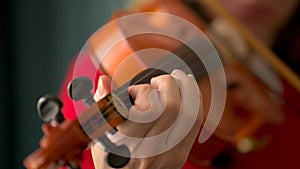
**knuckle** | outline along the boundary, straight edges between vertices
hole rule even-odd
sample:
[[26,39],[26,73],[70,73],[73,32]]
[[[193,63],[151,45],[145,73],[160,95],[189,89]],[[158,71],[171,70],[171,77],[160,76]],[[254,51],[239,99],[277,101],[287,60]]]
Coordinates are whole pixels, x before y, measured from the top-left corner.
[[174,107],[174,109],[179,109],[180,104],[181,104],[179,99],[171,98],[169,97],[167,102],[167,106],[171,108]]
[[175,80],[172,76],[168,75],[163,75],[162,77],[162,81],[174,81],[175,83]]
[[140,92],[147,92],[152,90],[152,88],[150,84],[139,84],[139,88]]

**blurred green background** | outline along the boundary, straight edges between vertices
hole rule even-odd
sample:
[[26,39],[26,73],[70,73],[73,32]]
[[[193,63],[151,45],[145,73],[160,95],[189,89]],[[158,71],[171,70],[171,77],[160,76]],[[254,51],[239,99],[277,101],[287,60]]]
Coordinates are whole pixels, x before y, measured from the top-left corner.
[[19,169],[24,168],[22,164],[23,159],[31,152],[38,147],[39,139],[43,136],[40,128],[41,122],[39,119],[35,108],[37,99],[44,94],[55,94],[57,93],[71,59],[76,56],[81,49],[87,39],[98,29],[109,20],[113,11],[122,7],[127,2],[123,0],[52,0],[48,1],[30,0],[2,0],[0,3],[0,63],[0,125],[0,130],[1,137],[0,144],[1,168]]

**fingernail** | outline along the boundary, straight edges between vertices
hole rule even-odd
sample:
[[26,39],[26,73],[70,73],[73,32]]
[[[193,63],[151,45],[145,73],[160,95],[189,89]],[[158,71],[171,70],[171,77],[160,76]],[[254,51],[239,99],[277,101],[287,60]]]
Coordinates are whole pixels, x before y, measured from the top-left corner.
[[183,76],[186,75],[185,72],[181,71],[183,70],[178,69],[174,69],[171,73],[172,76],[178,77],[178,78]]
[[99,78],[97,92],[100,97],[102,96],[104,92],[103,85],[103,78],[100,76]]

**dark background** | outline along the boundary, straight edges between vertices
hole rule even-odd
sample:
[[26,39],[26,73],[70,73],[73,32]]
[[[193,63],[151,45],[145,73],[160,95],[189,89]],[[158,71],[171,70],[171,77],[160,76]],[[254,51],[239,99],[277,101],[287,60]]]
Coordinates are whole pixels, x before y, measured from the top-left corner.
[[24,168],[22,164],[23,159],[38,146],[39,139],[43,136],[40,129],[41,124],[35,108],[37,99],[44,94],[57,94],[71,59],[80,51],[86,40],[110,18],[114,10],[122,7],[126,2],[123,0],[51,0],[47,1],[33,0],[2,0],[0,3],[0,116],[0,132],[1,136],[0,143],[0,168],[4,168],[17,169]]

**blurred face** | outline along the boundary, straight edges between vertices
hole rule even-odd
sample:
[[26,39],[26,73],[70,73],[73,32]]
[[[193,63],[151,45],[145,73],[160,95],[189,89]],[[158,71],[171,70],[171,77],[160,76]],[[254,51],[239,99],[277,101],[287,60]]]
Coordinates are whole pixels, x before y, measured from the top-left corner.
[[289,19],[294,12],[298,4],[299,0],[218,0],[224,8],[230,12],[234,16],[251,31],[262,40],[266,43],[270,43],[273,37],[284,25]]

